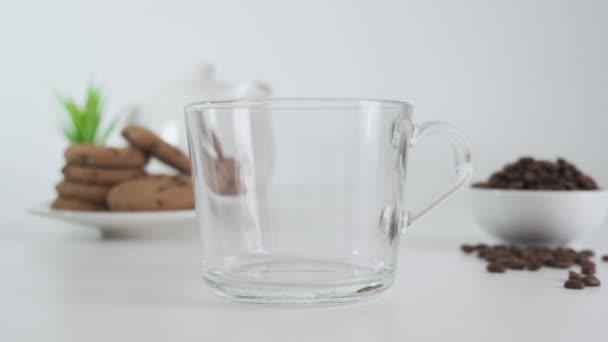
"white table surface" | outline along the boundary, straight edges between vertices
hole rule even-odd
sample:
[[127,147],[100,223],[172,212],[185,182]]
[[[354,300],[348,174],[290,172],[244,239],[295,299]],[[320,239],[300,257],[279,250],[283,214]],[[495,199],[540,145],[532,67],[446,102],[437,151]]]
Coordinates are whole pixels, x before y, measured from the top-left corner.
[[[566,270],[544,269],[538,272],[511,271],[506,274],[487,274],[480,259],[462,254],[459,249],[460,243],[488,241],[488,237],[481,233],[464,214],[455,215],[439,210],[432,218],[425,221],[401,240],[398,277],[391,291],[375,301],[356,305],[309,308],[237,304],[215,297],[199,276],[199,254],[197,240],[101,240],[94,234],[81,234],[77,227],[65,228],[45,220],[33,220],[31,225],[0,231],[0,341],[350,341],[525,341],[529,340],[570,341],[593,338],[595,342],[608,339],[608,288],[591,288],[581,291],[567,290],[562,287]],[[584,245],[608,254],[608,240],[605,228]],[[598,275],[608,274],[608,263],[598,263]]]

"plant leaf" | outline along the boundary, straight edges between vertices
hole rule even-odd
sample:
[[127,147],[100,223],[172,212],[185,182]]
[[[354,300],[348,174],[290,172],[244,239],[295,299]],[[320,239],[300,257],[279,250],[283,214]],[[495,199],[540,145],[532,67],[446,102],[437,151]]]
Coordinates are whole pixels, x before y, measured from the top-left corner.
[[63,129],[63,132],[66,138],[72,143],[76,142],[78,141],[78,137],[76,131],[71,128],[67,127]]
[[74,128],[74,135],[76,140],[80,141],[83,137],[81,134],[82,130],[83,120],[82,115],[80,111],[74,101],[70,99],[62,99],[62,101],[64,108],[68,113],[72,124]]
[[116,126],[118,122],[118,118],[113,119],[103,133],[99,132],[103,114],[103,105],[104,101],[103,94],[100,88],[91,84],[87,89],[86,97],[83,105],[79,108],[74,99],[57,96],[58,99],[67,113],[69,120],[63,125],[62,132],[65,137],[72,143],[80,142],[81,143],[98,143],[103,144],[107,139],[112,131]]
[[99,141],[101,144],[105,143],[107,139],[118,123],[119,122],[118,117],[115,117],[104,131]]
[[88,89],[87,94],[85,105],[83,109],[84,116],[86,121],[83,126],[83,131],[84,139],[89,143],[94,143],[97,131],[101,117],[101,92],[96,88],[91,85]]

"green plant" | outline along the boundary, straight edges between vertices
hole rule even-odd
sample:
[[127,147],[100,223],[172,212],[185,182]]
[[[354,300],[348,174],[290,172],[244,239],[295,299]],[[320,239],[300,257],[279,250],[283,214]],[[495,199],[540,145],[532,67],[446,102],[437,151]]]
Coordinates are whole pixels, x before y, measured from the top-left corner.
[[101,134],[99,134],[101,120],[103,116],[104,99],[100,88],[92,85],[88,87],[85,101],[82,106],[77,106],[75,99],[60,97],[58,98],[68,115],[68,119],[63,128],[63,133],[68,140],[72,143],[103,144],[118,122],[117,118],[113,119]]

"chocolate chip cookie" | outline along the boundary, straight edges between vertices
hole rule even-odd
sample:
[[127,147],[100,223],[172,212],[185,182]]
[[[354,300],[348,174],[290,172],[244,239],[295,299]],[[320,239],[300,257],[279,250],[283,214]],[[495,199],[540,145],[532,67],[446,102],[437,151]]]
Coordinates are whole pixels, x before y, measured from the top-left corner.
[[113,148],[90,144],[74,144],[66,149],[64,155],[68,165],[73,165],[114,168],[136,168],[141,167],[147,162],[147,156],[141,150],[132,147],[122,148]]
[[122,131],[122,136],[133,145],[159,159],[169,165],[185,173],[191,173],[191,166],[190,161],[187,155],[176,147],[165,142],[155,134],[147,129],[136,125],[127,125]]
[[125,182],[115,186],[110,191],[107,196],[107,202],[110,209],[118,211],[150,211],[171,210],[190,209],[194,208],[194,197],[192,185],[192,178],[188,175],[179,175],[177,176],[147,176]]
[[143,169],[133,168],[113,169],[93,167],[74,165],[66,165],[62,171],[66,180],[72,182],[77,182],[90,184],[109,185],[113,185],[132,179],[147,175]]
[[59,197],[51,204],[51,208],[55,209],[64,210],[87,211],[102,211],[106,210],[105,206],[77,199],[64,197]]
[[99,185],[78,183],[72,182],[64,181],[56,185],[56,190],[59,196],[62,197],[76,199],[89,202],[100,205],[105,205],[105,199],[111,187],[106,185]]

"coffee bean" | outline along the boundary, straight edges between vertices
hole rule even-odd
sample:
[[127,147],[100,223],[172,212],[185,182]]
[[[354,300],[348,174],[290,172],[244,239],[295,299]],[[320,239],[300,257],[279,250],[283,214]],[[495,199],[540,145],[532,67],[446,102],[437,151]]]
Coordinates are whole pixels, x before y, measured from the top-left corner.
[[503,264],[495,262],[488,264],[486,268],[488,272],[493,273],[504,273],[506,270],[505,266]]
[[526,157],[522,157],[518,160],[518,164],[523,165],[528,165],[534,162],[535,161],[532,157],[524,156]]
[[561,158],[557,159],[555,163],[548,161],[538,160],[528,157],[524,157],[513,163],[506,164],[501,170],[492,174],[486,182],[480,182],[474,183],[473,187],[482,188],[521,189],[544,190],[594,190],[598,189],[597,185],[592,178],[584,174],[571,163]]
[[592,190],[597,189],[597,186],[594,180],[588,176],[581,175],[577,180],[580,188],[580,189],[587,190]]
[[608,255],[603,255],[602,258],[602,260],[608,262]]
[[569,279],[564,283],[564,287],[568,289],[583,289],[585,286],[583,282],[581,280],[577,279]]
[[566,160],[562,158],[558,158],[557,161],[557,166],[561,169],[563,169],[572,166]]
[[523,261],[516,259],[511,259],[503,263],[508,268],[514,270],[523,270],[525,265],[523,262]]
[[600,280],[596,277],[592,275],[587,275],[581,279],[585,286],[589,287],[593,287],[600,286],[601,284]]
[[589,257],[583,256],[585,255],[577,254],[574,259],[575,263],[579,264],[580,265],[584,263],[589,262]]
[[544,263],[548,266],[555,268],[560,268],[565,269],[569,268],[573,265],[573,261],[569,259],[554,259]]
[[523,255],[523,250],[515,246],[511,246],[508,248],[508,252],[512,255],[520,257]]
[[558,169],[557,165],[551,162],[547,161],[539,161],[538,163],[541,165],[544,170],[550,173],[553,172],[557,172],[558,170]]
[[[586,284],[590,284],[586,286],[599,286],[599,280],[594,275],[596,272],[596,264],[590,259],[595,255],[593,251],[588,249],[578,252],[570,248],[557,248],[553,249],[541,246],[533,246],[522,248],[516,246],[502,245],[494,245],[490,246],[483,244],[472,245],[470,244],[465,244],[460,247],[467,255],[477,250],[477,256],[487,261],[486,270],[491,273],[505,273],[508,269],[517,270],[524,270],[535,271],[545,266],[566,269],[572,267],[576,262],[581,268],[581,272],[584,276],[574,271],[568,271],[568,280],[564,284],[565,288],[578,289],[582,289]],[[601,259],[608,261],[608,254]],[[562,162],[562,168],[568,166]]]
[[537,180],[537,176],[536,172],[532,171],[528,171],[524,173],[522,177],[525,182],[531,183],[536,181]]
[[473,184],[472,182],[472,187],[475,188],[491,188],[490,184],[485,182],[474,182]]
[[494,262],[500,263],[505,265],[506,267],[506,263],[511,261],[513,259],[509,256],[489,256],[485,258],[485,260],[491,263]]
[[520,178],[518,173],[514,171],[504,171],[503,173],[504,177],[510,181],[518,181],[519,177]]
[[586,267],[588,268],[583,267],[581,273],[585,274],[586,275],[593,275],[597,272],[596,271],[595,267]]
[[548,261],[555,259],[553,255],[554,254],[541,252],[542,253],[538,253],[534,254],[534,256],[537,260],[542,262],[544,263]]
[[461,246],[461,250],[466,253],[469,254],[475,251],[476,250],[475,246],[471,245],[470,245],[465,244]]
[[511,189],[524,189],[525,185],[526,184],[522,181],[511,181],[508,186]]
[[482,251],[487,249],[487,245],[485,244],[478,244],[474,246],[477,251]]

